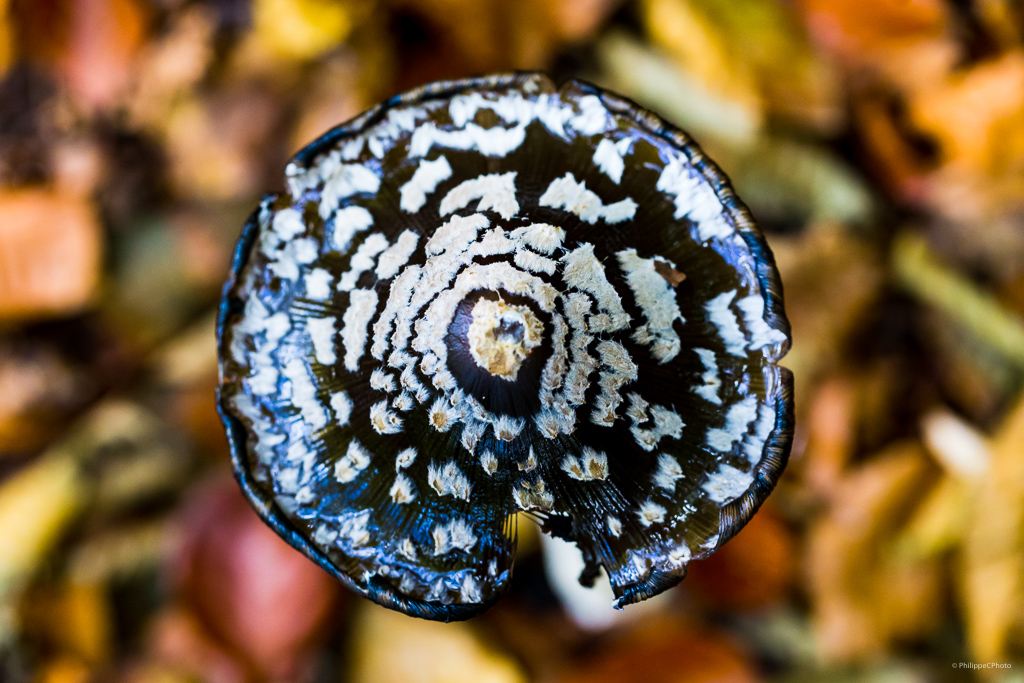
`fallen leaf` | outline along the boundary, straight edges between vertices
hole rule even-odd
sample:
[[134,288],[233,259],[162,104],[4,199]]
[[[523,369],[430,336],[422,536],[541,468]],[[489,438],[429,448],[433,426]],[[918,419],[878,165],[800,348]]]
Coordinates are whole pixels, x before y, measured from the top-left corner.
[[173,14],[168,28],[157,38],[147,43],[138,58],[138,67],[125,105],[133,125],[153,131],[163,131],[167,113],[177,103],[187,98],[198,86],[214,58],[215,18],[212,11],[202,5],[192,5],[182,12]]
[[166,116],[166,141],[172,179],[178,195],[209,200],[250,199],[266,189],[265,170],[286,154],[284,147],[275,135],[281,113],[281,101],[268,91],[253,83],[233,88],[222,88],[213,97],[188,99],[175,106]]
[[362,683],[404,683],[408,681],[423,683],[525,683],[527,678],[514,661],[482,643],[475,635],[470,625],[463,623],[446,624],[412,618],[365,601],[360,603],[360,607],[350,631],[353,635],[350,679]]
[[764,119],[764,103],[751,65],[743,60],[734,56],[739,52],[731,48],[727,39],[711,19],[694,3],[683,0],[647,0],[644,4],[644,17],[646,28],[653,42],[668,54],[680,70],[696,79],[703,87],[743,110],[748,118],[760,122]]
[[750,683],[761,680],[751,659],[730,639],[712,628],[665,617],[646,620],[624,635],[603,644],[599,651],[565,671],[557,679],[558,683],[619,683],[625,681],[642,681],[646,683]]
[[120,103],[130,82],[138,53],[147,37],[150,19],[147,7],[137,0],[55,0],[47,3],[29,2],[14,2],[14,7],[20,46],[29,58],[46,65],[55,70],[77,104],[86,112],[111,108]]
[[926,456],[916,443],[897,444],[846,474],[829,509],[810,529],[806,559],[815,631],[823,656],[832,661],[855,661],[884,654],[894,639],[916,635],[935,626],[940,605],[941,586],[937,567],[927,562],[896,556],[891,552],[893,540],[918,502],[921,490],[927,485],[930,474]]
[[735,537],[709,557],[690,564],[684,587],[702,603],[719,610],[729,612],[758,610],[785,601],[796,577],[797,561],[797,546],[792,533],[778,516],[769,509],[762,508]]
[[969,480],[977,479],[986,473],[990,464],[989,446],[983,436],[969,424],[947,411],[933,411],[922,418],[922,433],[924,442],[931,454],[952,474]]
[[11,62],[13,52],[12,35],[8,10],[10,4],[10,0],[0,0],[0,79],[4,76]]
[[21,627],[26,636],[56,652],[60,657],[85,664],[92,669],[108,662],[114,653],[114,628],[113,615],[106,591],[106,586],[97,583],[61,582],[54,586],[28,591],[21,608]]
[[[845,120],[840,83],[834,65],[811,48],[799,18],[786,4],[759,0],[735,0],[725,3],[708,0],[647,0],[644,6],[648,32],[653,43],[671,55],[682,70],[700,80],[708,89],[736,102],[742,102],[770,117],[788,120],[823,133],[836,132]],[[741,43],[744,49],[738,51],[734,46]]]
[[91,683],[94,673],[86,663],[71,657],[60,657],[41,666],[35,679],[36,683]]
[[416,27],[414,44],[397,46],[405,52],[400,61],[405,70],[399,76],[399,87],[419,85],[430,80],[463,76],[468,73],[516,69],[540,69],[550,65],[559,48],[588,39],[623,0],[524,0],[512,3],[501,0],[393,0],[388,4]]
[[33,451],[43,446],[52,438],[55,427],[89,398],[88,384],[82,373],[75,371],[53,349],[37,344],[0,344],[0,384],[4,389],[0,394],[0,457]]
[[806,419],[798,422],[798,429],[806,430],[806,445],[795,465],[810,492],[820,500],[828,501],[836,495],[844,472],[854,452],[857,420],[855,388],[851,379],[841,375],[835,375],[822,382],[810,399]]
[[254,37],[261,42],[278,58],[303,60],[314,58],[344,42],[351,32],[356,14],[366,3],[352,1],[312,0],[255,0],[253,4]]
[[86,488],[79,472],[78,463],[65,453],[52,452],[19,471],[0,485],[0,606],[14,598],[25,582],[38,568],[41,561],[53,548],[68,525],[85,503]]
[[188,611],[183,609],[167,608],[152,619],[148,639],[148,653],[153,660],[148,667],[139,666],[140,673],[129,672],[142,677],[136,680],[149,682],[152,674],[149,668],[155,668],[163,675],[172,676],[177,673],[182,679],[190,681],[200,680],[204,683],[249,683],[250,678],[244,664],[239,661],[220,644],[212,640],[200,622]]
[[990,222],[1005,216],[1016,217],[1024,208],[1024,50],[1017,49],[993,61],[984,62],[952,74],[932,87],[914,92],[908,99],[909,118],[921,133],[935,140],[941,165],[929,180],[926,199],[938,212],[953,219],[970,223],[981,221]]
[[303,665],[303,659],[327,636],[330,620],[338,603],[340,584],[283,540],[257,517],[242,496],[235,482],[230,480],[218,480],[187,504],[181,523],[184,541],[175,564],[179,595],[216,642],[239,655],[256,671],[279,680],[290,680]]
[[99,283],[102,254],[102,232],[91,204],[82,198],[57,194],[42,190],[0,191],[0,214],[5,218],[0,224],[0,320],[62,315],[77,312],[93,301]]
[[794,344],[786,359],[786,366],[794,371],[796,396],[809,396],[813,394],[814,379],[841,363],[848,339],[865,315],[879,300],[883,275],[877,248],[866,240],[852,238],[839,225],[821,224],[800,238],[774,237],[772,246],[786,289],[786,308],[793,330]]
[[1024,459],[1020,456],[1024,448],[1024,402],[1018,402],[991,441],[991,465],[980,485],[975,508],[969,523],[961,558],[960,593],[970,651],[978,661],[1005,661],[1010,633],[1024,606]]
[[960,50],[953,38],[948,8],[942,0],[799,0],[796,4],[803,13],[811,37],[824,49],[840,58],[854,70],[871,70],[905,90],[924,88],[944,78],[959,57]]
[[908,103],[910,117],[919,129],[930,135],[938,142],[940,155],[944,163],[958,167],[961,172],[972,172],[991,176],[1024,171],[1024,51],[1014,51],[997,60],[983,63],[952,75],[943,83],[915,92]]

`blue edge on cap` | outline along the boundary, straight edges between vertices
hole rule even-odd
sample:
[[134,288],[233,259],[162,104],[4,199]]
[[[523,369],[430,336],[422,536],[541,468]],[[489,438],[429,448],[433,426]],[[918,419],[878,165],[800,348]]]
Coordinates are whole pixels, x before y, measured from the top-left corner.
[[[339,571],[325,554],[293,526],[271,497],[258,487],[249,468],[246,427],[226,410],[219,387],[216,406],[227,432],[235,478],[258,516],[285,540],[350,589],[387,608],[430,620],[449,622],[466,620],[484,612],[501,598],[500,594],[482,604],[452,605],[403,597],[378,577],[373,577],[365,587],[356,584],[352,578]],[[784,312],[781,283],[770,250],[745,205],[737,198],[724,174],[685,133],[630,100],[581,81],[575,81],[584,90],[597,95],[611,111],[634,119],[638,125],[686,150],[695,166],[715,189],[755,259],[760,290],[767,294],[765,313],[769,323],[790,337],[790,327]],[[775,407],[776,419],[753,483],[746,493],[722,509],[717,549],[740,530],[769,495],[788,460],[793,434],[793,384],[791,371],[780,366],[781,386]],[[437,82],[392,97],[349,122],[331,129],[294,155],[294,161],[306,164],[339,140],[359,134],[377,122],[396,105],[449,97],[470,89],[511,87],[536,75],[533,71]],[[230,316],[242,312],[243,302],[228,295],[246,262],[258,230],[258,208],[245,223],[233,256],[230,276],[223,289],[216,330],[219,354],[225,351],[224,329]],[[637,602],[676,585],[684,577],[655,571],[645,582],[627,588],[622,604]]]

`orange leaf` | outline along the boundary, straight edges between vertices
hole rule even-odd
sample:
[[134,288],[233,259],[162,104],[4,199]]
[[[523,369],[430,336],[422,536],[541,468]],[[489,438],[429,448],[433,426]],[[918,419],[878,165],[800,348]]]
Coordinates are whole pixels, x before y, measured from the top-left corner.
[[0,320],[5,319],[67,314],[86,306],[93,298],[99,281],[101,254],[101,230],[91,205],[82,198],[64,196],[41,190],[0,193],[0,274]]

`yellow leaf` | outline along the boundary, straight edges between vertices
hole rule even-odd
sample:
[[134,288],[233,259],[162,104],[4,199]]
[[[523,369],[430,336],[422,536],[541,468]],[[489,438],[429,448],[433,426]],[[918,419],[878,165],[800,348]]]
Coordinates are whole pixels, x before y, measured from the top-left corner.
[[970,649],[978,661],[998,661],[1004,656],[1010,631],[1024,607],[1024,456],[1024,401],[1020,401],[993,439],[991,467],[981,483],[977,502],[967,534],[962,557],[961,595]]
[[352,19],[350,3],[336,0],[256,0],[254,7],[255,36],[273,52],[281,57],[301,60],[314,58],[342,43],[348,36],[352,28]]
[[952,475],[945,475],[927,495],[902,533],[895,547],[899,554],[919,558],[934,557],[957,546],[961,542],[971,515],[977,491],[973,483]]
[[59,539],[61,533],[82,504],[84,492],[76,462],[68,455],[53,455],[42,459],[20,471],[0,486],[0,602],[19,589],[22,581],[35,570],[40,561]]
[[759,113],[763,110],[824,132],[836,130],[843,121],[844,113],[840,83],[833,65],[812,50],[806,35],[795,14],[783,3],[758,0],[648,0],[646,18],[652,41],[673,56],[679,66],[711,88]]
[[352,631],[356,636],[352,651],[354,663],[350,679],[367,683],[396,683],[415,680],[424,683],[525,683],[525,676],[513,660],[486,647],[477,639],[469,626],[462,623],[445,624],[416,619],[364,602]]
[[644,17],[652,42],[666,51],[680,69],[746,112],[746,118],[762,121],[763,105],[755,83],[754,75],[748,65],[734,56],[737,51],[727,43],[726,36],[693,4],[684,0],[646,0]]

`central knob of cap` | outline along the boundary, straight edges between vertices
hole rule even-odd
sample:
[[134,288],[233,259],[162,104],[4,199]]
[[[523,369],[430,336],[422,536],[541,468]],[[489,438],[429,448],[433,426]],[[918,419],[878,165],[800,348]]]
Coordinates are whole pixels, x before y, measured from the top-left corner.
[[472,309],[472,320],[467,334],[471,355],[477,364],[491,374],[510,381],[515,380],[522,362],[542,340],[543,324],[529,307],[510,304],[503,301],[480,298]]

